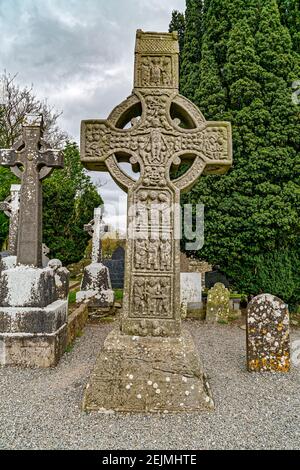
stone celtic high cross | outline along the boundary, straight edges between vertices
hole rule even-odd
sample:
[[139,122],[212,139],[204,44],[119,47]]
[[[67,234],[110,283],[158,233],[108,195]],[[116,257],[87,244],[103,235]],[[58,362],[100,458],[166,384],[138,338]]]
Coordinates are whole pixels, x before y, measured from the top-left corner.
[[[180,316],[180,254],[179,239],[175,235],[177,221],[173,209],[180,201],[180,192],[189,189],[203,173],[225,173],[232,163],[231,136],[231,125],[225,122],[207,122],[196,106],[178,93],[178,60],[179,50],[177,33],[144,33],[138,29],[136,39],[134,85],[133,94],[113,110],[107,120],[90,120],[82,122],[81,135],[81,160],[89,170],[108,170],[119,186],[128,192],[128,224],[129,228],[126,261],[124,309],[120,327],[123,333],[141,336],[177,336],[181,333]],[[186,160],[193,162],[188,171],[177,179],[171,179],[170,170]],[[137,182],[126,174],[118,164],[128,160],[134,168],[139,168],[140,176]],[[153,206],[161,207],[157,218],[150,216]],[[165,216],[168,207],[170,216]]]
[[84,224],[84,229],[92,238],[92,263],[101,263],[102,259],[102,244],[101,240],[105,233],[107,233],[109,228],[103,221],[103,208],[99,207],[94,209],[94,219],[88,224]]
[[14,174],[21,179],[21,184],[18,237],[17,263],[20,264],[37,267],[42,267],[42,190],[41,181],[51,173],[54,168],[63,168],[63,154],[58,150],[48,149],[42,138],[43,128],[42,116],[27,116],[23,126],[23,135],[21,140],[14,145],[12,149],[0,149],[0,165],[10,167]]

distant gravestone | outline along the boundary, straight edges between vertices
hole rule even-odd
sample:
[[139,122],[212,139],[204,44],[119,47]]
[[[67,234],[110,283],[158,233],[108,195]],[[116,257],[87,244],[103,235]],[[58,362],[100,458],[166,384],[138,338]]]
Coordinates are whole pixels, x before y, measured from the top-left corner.
[[84,270],[80,290],[76,295],[76,301],[87,303],[90,308],[104,308],[112,306],[114,301],[114,293],[112,289],[109,271],[107,267],[102,262],[102,244],[101,240],[103,236],[108,230],[108,226],[103,221],[103,207],[94,208],[94,219],[88,224],[84,225],[84,230],[88,232],[92,237],[92,263],[85,267]]
[[112,255],[112,259],[115,260],[124,260],[125,258],[125,251],[123,247],[122,246],[118,246],[115,250]]
[[290,353],[289,330],[289,314],[287,306],[281,299],[269,294],[262,294],[252,299],[248,306],[247,313],[247,367],[248,371],[255,371],[259,372],[272,371],[288,372],[290,368]]
[[229,318],[230,312],[230,307],[229,303],[230,299],[230,293],[228,289],[221,283],[216,283],[213,288],[208,291],[206,313],[206,321],[210,323],[217,322],[223,323],[227,323]]
[[112,288],[115,289],[124,289],[125,261],[125,251],[123,247],[119,246],[113,253],[111,259],[103,259],[103,263],[109,270],[111,280]]
[[225,274],[221,271],[219,266],[214,266],[213,270],[205,273],[205,286],[207,289],[211,289],[215,284],[220,283],[221,283],[228,289],[230,286],[229,282]]
[[202,289],[201,282],[202,278],[201,273],[181,272],[180,275],[180,284],[181,294],[180,299],[181,305],[182,317],[186,317],[189,306],[191,305],[195,308],[196,306],[198,309],[201,307],[202,297]]

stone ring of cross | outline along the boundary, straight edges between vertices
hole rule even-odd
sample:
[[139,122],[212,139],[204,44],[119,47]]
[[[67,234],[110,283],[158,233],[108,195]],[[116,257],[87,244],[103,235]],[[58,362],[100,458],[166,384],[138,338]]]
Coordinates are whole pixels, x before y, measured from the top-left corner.
[[[133,94],[111,112],[107,120],[98,120],[82,121],[82,161],[86,163],[89,169],[101,171],[108,169],[117,184],[126,191],[141,183],[148,188],[159,186],[163,187],[171,184],[180,190],[188,190],[202,173],[225,173],[231,165],[231,129],[229,124],[224,122],[207,122],[198,108],[186,98],[180,95],[172,89],[155,90],[149,89],[134,89]],[[122,162],[130,162],[134,171],[140,171],[140,178],[137,182],[123,171],[118,164]],[[181,163],[189,163],[186,173],[176,179],[171,180],[170,174],[171,170],[178,168]]]

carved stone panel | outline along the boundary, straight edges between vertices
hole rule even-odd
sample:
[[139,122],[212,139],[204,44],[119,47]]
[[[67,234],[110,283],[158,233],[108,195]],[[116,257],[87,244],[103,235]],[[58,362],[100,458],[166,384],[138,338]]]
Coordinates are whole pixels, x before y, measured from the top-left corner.
[[170,276],[156,276],[152,275],[142,276],[134,275],[132,283],[132,295],[131,295],[133,307],[131,311],[131,316],[136,318],[152,318],[165,319],[172,318],[171,284],[172,281]]

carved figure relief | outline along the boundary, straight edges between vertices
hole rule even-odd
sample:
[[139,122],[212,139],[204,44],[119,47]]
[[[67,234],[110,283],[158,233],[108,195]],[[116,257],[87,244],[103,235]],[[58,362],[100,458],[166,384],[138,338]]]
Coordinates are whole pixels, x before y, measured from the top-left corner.
[[170,231],[171,229],[171,208],[170,195],[166,192],[140,190],[137,195],[137,202],[133,211],[135,223],[133,234],[134,242],[134,266],[136,270],[163,271],[172,271],[172,247]]
[[170,56],[165,56],[161,57],[157,56],[141,56],[141,63],[140,68],[141,82],[142,86],[147,87],[167,87],[171,86],[172,76],[172,62]]
[[135,276],[133,284],[133,301],[134,305],[133,312],[134,310],[133,316],[136,317],[159,318],[170,318],[170,293],[171,291],[170,286],[171,278],[167,277],[157,277],[151,276],[143,277]]

